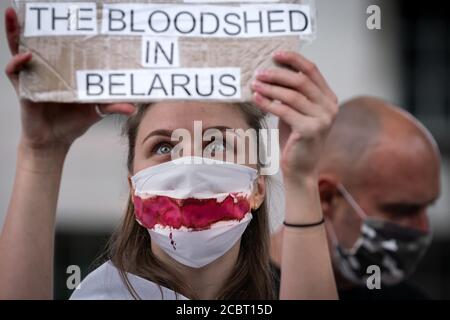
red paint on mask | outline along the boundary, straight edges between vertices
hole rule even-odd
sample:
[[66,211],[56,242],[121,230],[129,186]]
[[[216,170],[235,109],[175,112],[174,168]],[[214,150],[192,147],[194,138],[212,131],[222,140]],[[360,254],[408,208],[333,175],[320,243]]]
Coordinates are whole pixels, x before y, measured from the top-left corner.
[[250,205],[248,199],[244,197],[234,196],[229,195],[221,203],[214,199],[196,199],[192,198],[186,199],[175,199],[164,196],[157,196],[146,199],[142,199],[137,196],[133,197],[136,217],[145,227],[151,229],[157,224],[164,226],[169,226],[177,229],[183,226],[197,230],[207,229],[213,223],[224,220],[241,220],[250,210]]

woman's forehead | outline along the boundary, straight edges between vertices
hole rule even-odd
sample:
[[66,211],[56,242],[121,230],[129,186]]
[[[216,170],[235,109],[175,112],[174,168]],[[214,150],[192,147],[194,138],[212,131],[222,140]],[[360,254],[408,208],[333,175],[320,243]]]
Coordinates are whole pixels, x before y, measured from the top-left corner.
[[193,130],[194,126],[199,127],[201,123],[203,129],[218,127],[224,127],[236,129],[240,128],[245,129],[249,128],[244,115],[238,105],[226,103],[183,102],[160,102],[152,105],[146,113],[142,120],[139,131],[143,133],[162,129],[171,131],[182,128],[189,130]]

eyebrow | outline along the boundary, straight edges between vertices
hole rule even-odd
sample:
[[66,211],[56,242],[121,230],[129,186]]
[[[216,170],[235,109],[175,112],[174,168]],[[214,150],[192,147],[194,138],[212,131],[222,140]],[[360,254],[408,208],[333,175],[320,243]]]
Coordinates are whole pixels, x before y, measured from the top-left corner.
[[144,144],[145,142],[145,141],[154,136],[164,136],[171,137],[172,133],[172,131],[164,129],[159,129],[151,132],[142,140],[141,144]]
[[380,208],[384,210],[391,211],[396,211],[400,213],[413,212],[425,207],[427,207],[433,205],[437,200],[437,198],[422,203],[404,202],[400,202],[384,203],[380,205]]
[[[151,132],[142,140],[141,144],[143,144],[146,142],[145,141],[154,136],[162,136],[171,137],[172,135],[173,130],[162,129],[158,129]],[[212,129],[216,129],[220,131],[232,130],[236,130],[235,129],[225,126],[215,126],[211,127],[208,127],[203,130],[203,133],[208,130]]]

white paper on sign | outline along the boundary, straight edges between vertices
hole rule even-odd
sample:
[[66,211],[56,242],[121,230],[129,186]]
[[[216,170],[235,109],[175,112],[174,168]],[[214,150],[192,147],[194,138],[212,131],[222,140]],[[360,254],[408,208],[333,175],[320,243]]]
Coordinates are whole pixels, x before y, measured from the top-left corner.
[[179,53],[178,38],[174,37],[142,37],[142,59],[141,63],[143,67],[155,68],[162,67],[180,67],[179,57]]
[[154,99],[167,100],[176,99],[191,100],[195,99],[210,100],[218,100],[241,99],[241,78],[240,69],[236,68],[170,68],[168,69],[147,69],[125,70],[83,70],[77,71],[78,98],[83,101],[104,101],[119,100],[136,101]]
[[313,34],[311,11],[310,5],[285,3],[269,4],[243,4],[236,6],[214,5],[200,5],[148,4],[139,3],[121,4],[104,4],[101,34],[135,36],[150,35],[163,36],[238,38],[271,37],[283,35],[299,35],[308,36]]
[[71,35],[75,36],[86,35],[93,35],[97,34],[97,10],[96,3],[92,2],[66,2],[58,3],[34,2],[32,3],[26,3],[25,19],[27,23],[25,24],[24,37],[30,37],[45,36],[49,35],[58,36],[64,36]]

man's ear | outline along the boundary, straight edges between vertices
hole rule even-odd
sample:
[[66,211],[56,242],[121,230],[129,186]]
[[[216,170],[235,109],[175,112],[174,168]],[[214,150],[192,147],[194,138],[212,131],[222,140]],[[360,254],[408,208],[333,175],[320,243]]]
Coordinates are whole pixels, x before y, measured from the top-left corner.
[[339,183],[338,179],[335,177],[327,175],[319,175],[318,185],[323,215],[331,220],[334,218],[336,198],[340,195],[339,191],[337,187]]
[[266,184],[264,176],[260,175],[255,182],[255,188],[251,198],[251,208],[252,210],[256,210],[261,206],[264,201],[266,194]]

